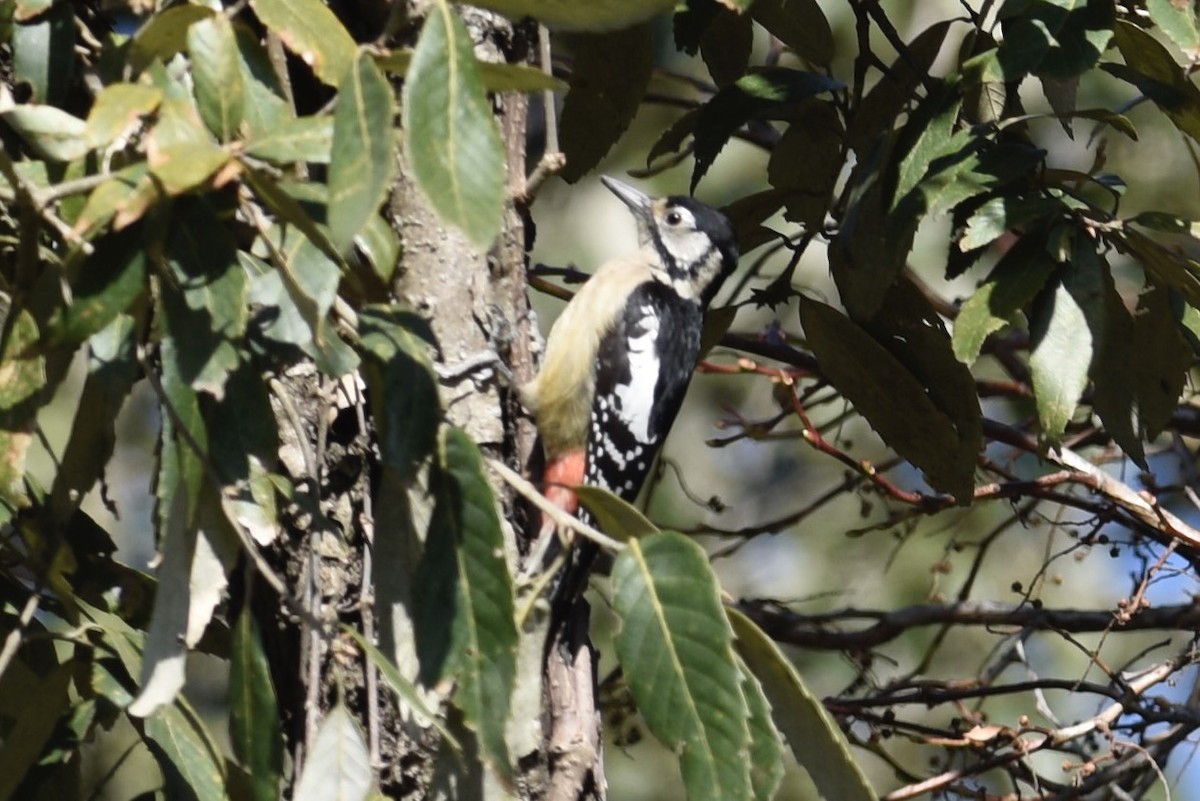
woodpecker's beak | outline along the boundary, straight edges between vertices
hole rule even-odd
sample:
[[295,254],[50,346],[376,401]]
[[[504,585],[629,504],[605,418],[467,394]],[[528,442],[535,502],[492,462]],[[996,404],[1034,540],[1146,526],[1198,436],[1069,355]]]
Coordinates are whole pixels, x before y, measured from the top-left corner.
[[609,176],[601,176],[602,183],[630,208],[638,222],[640,227],[649,223],[652,215],[651,207],[653,200],[650,196],[628,185]]

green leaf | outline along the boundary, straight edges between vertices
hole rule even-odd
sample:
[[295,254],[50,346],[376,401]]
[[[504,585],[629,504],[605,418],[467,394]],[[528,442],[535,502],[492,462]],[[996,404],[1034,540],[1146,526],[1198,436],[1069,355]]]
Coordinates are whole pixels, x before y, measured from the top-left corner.
[[230,154],[222,148],[209,136],[192,105],[184,101],[166,100],[161,104],[158,120],[146,137],[147,161],[153,174],[160,180],[168,194],[179,194],[201,186],[229,160]]
[[229,713],[230,739],[234,756],[251,777],[254,801],[276,801],[280,793],[279,782],[282,770],[282,736],[275,690],[269,665],[251,605],[247,603],[243,607],[234,628],[229,681]]
[[390,224],[378,215],[373,215],[355,238],[354,244],[371,265],[376,276],[383,282],[390,282],[400,258],[400,243],[396,233]]
[[958,241],[958,246],[963,252],[988,246],[1010,231],[1040,219],[1061,215],[1067,210],[1062,201],[1056,198],[1036,196],[1031,198],[1016,196],[999,196],[984,202],[968,219],[962,236]]
[[292,796],[294,801],[366,801],[374,784],[374,771],[371,767],[366,743],[358,724],[340,701],[326,715],[320,724]]
[[732,647],[732,632],[720,601],[718,584],[702,547],[678,533],[668,532],[633,541],[617,556],[613,569],[613,608],[622,626],[614,641],[617,658],[648,728],[665,746],[678,753],[686,792],[691,801],[749,799],[753,797],[749,763],[751,740],[749,726],[750,712]]
[[[462,711],[467,726],[477,734],[484,761],[504,777],[513,773],[504,736],[515,679],[518,634],[515,623],[512,580],[504,556],[504,542],[492,491],[485,476],[478,448],[462,430],[443,426],[439,466],[430,480],[436,501],[414,597],[420,604],[414,619],[423,678],[457,679],[457,688],[452,701]],[[454,612],[447,631],[447,610]]]
[[676,0],[592,0],[586,3],[568,2],[561,0],[480,0],[479,6],[497,11],[515,20],[530,16],[553,28],[568,31],[585,31],[598,32],[619,30],[643,22],[656,15],[670,11],[676,4]]
[[63,524],[76,509],[101,476],[113,452],[116,439],[115,426],[118,414],[138,375],[139,369],[136,357],[135,326],[132,317],[121,315],[89,339],[88,372],[67,443],[60,458],[60,469],[55,473],[49,503],[52,519]]
[[71,286],[72,302],[63,307],[60,315],[53,318],[48,331],[48,338],[55,343],[78,343],[107,327],[121,313],[130,308],[146,292],[148,267],[144,241],[139,229],[129,229],[100,238],[95,244],[95,251],[83,261]]
[[1001,76],[988,75],[989,79],[1000,77],[1009,82],[1015,82],[1028,73],[1050,78],[1065,79],[1081,75],[1096,64],[1111,40],[1114,20],[1113,4],[1107,0],[1043,0],[1039,2],[1023,2],[1005,3],[998,16],[1004,36],[996,59]]
[[978,357],[986,337],[1011,321],[1014,315],[1032,301],[1056,269],[1057,264],[1045,251],[1045,236],[1031,233],[1021,238],[998,263],[985,283],[964,303],[954,324],[953,345],[956,357],[967,365],[972,364]]
[[798,101],[816,94],[844,88],[840,82],[823,75],[783,67],[771,67],[754,70],[730,85],[722,88],[701,108],[695,131],[695,163],[690,186],[692,192],[729,139],[742,125],[752,119],[764,117],[785,108]]
[[0,113],[0,119],[22,138],[36,156],[47,160],[65,162],[81,158],[90,150],[86,122],[53,106],[31,104],[11,105]]
[[16,510],[29,504],[24,492],[26,459],[31,440],[38,396],[47,385],[46,358],[37,352],[36,346],[39,336],[38,325],[31,313],[24,309],[9,309],[10,320],[0,351],[0,512]]
[[370,305],[359,314],[359,328],[362,348],[368,360],[367,379],[379,434],[378,441],[383,461],[407,481],[415,479],[426,458],[434,449],[441,412],[437,381],[429,355],[428,323],[412,312]]
[[279,449],[279,436],[267,389],[259,368],[249,363],[243,363],[229,375],[223,387],[224,396],[218,400],[211,396],[201,397],[203,413],[211,433],[209,456],[219,480],[226,510],[261,545],[270,545],[278,535],[279,527],[275,490],[270,471],[276,463]]
[[865,156],[884,133],[891,130],[900,114],[911,99],[915,91],[928,76],[931,67],[941,49],[950,26],[950,21],[941,21],[930,26],[908,43],[906,52],[895,60],[884,74],[865,96],[850,122],[846,136],[847,144],[861,156]]
[[278,126],[284,124],[293,118],[292,108],[287,100],[269,58],[256,33],[243,24],[234,23],[234,28],[245,95],[243,106],[244,128],[248,136],[267,135]]
[[34,768],[43,756],[43,751],[64,714],[68,711],[71,700],[69,692],[74,662],[64,662],[55,666],[47,675],[36,677],[36,686],[18,702],[15,719],[9,721],[5,739],[5,747],[0,750],[0,797],[11,799],[30,769]]
[[1180,328],[1180,311],[1167,290],[1151,283],[1139,298],[1134,320],[1132,341],[1134,357],[1131,362],[1135,369],[1139,435],[1151,441],[1164,431],[1177,407],[1187,379],[1193,356]]
[[227,373],[238,365],[241,342],[248,320],[246,276],[237,259],[237,249],[231,233],[206,201],[189,199],[177,204],[165,249],[166,260],[174,280],[162,285],[168,332],[180,342],[176,351],[181,374],[195,389],[209,392],[220,398]]
[[809,774],[822,798],[840,801],[873,801],[878,797],[851,755],[844,736],[821,702],[806,686],[794,666],[769,637],[743,614],[734,609],[726,609],[736,637],[736,648],[750,670],[761,683],[776,723],[787,739],[797,761]]
[[720,8],[712,23],[705,30],[700,43],[701,56],[717,86],[727,85],[744,75],[749,64],[753,42],[753,19],[749,16]]
[[933,485],[954,495],[960,504],[966,505],[973,497],[975,464],[982,445],[982,418],[974,378],[967,366],[957,359],[941,318],[919,289],[907,279],[900,279],[890,288],[877,315],[863,324],[863,328],[902,364],[924,388],[929,399],[937,409],[951,421],[956,437],[956,446],[922,467]]
[[156,758],[164,776],[164,792],[167,797],[181,801],[225,801],[227,797],[224,788],[225,780],[222,757],[195,711],[179,703],[163,707],[144,722],[146,743]]
[[1149,33],[1127,22],[1118,21],[1113,28],[1114,40],[1125,61],[1125,65],[1105,63],[1100,66],[1114,76],[1133,84],[1159,107],[1179,130],[1200,142],[1200,91],[1176,62],[1168,50]]
[[354,238],[370,218],[375,216],[392,183],[395,167],[393,124],[395,109],[392,89],[372,59],[360,51],[339,88],[339,101],[333,117],[332,151],[329,170],[328,224],[333,245],[343,254],[350,249]]
[[1148,469],[1141,437],[1137,429],[1137,369],[1134,345],[1134,322],[1110,279],[1105,296],[1105,317],[1104,336],[1098,344],[1092,365],[1091,376],[1095,386],[1092,399],[1092,406],[1112,440],[1142,469]]
[[653,64],[653,43],[650,26],[642,25],[610,33],[579,35],[570,39],[574,57],[569,90],[563,101],[560,122],[560,145],[568,161],[560,177],[573,184],[597,166],[629,126],[637,112],[650,78]]
[[128,61],[130,69],[135,73],[140,72],[153,62],[158,61],[166,64],[177,54],[185,49],[190,26],[215,15],[211,8],[202,5],[186,3],[173,6],[153,14],[137,32],[130,43]]
[[771,707],[765,695],[763,686],[741,658],[738,662],[742,675],[742,684],[750,715],[748,723],[751,736],[750,757],[753,798],[757,801],[770,801],[781,784],[785,772],[783,743],[779,732],[771,718]]
[[500,231],[505,200],[505,154],[492,112],[485,95],[471,39],[463,23],[444,0],[437,0],[424,24],[403,89],[402,122],[406,157],[415,179],[442,219],[461,229],[478,249],[487,249]]
[[786,219],[805,224],[809,230],[818,230],[823,223],[842,166],[841,159],[844,134],[838,113],[829,102],[811,100],[803,103],[803,108],[774,146],[768,165],[768,180],[774,188],[786,191]]
[[[26,84],[33,90],[29,101],[60,106],[64,105],[76,76],[75,48],[77,31],[73,3],[57,2],[38,10],[35,16],[26,17],[19,12],[16,17],[24,23],[13,27],[11,41],[14,84]],[[13,14],[13,3],[4,3],[5,9],[0,10],[0,16]]]
[[1095,250],[1096,246],[1086,232],[1074,231],[1069,262],[1062,265],[1034,302],[1030,315],[1030,367],[1039,419],[1045,439],[1052,444],[1057,443],[1071,418],[1086,386],[1089,370],[1094,354],[1103,342],[1106,314],[1105,290],[1107,267]]
[[1200,28],[1197,23],[1196,9],[1192,4],[1174,2],[1170,0],[1147,0],[1145,5],[1152,21],[1161,30],[1186,54],[1193,58],[1200,49]]
[[141,119],[153,113],[163,99],[163,91],[157,87],[142,84],[114,83],[104,87],[93,104],[87,119],[87,139],[90,147],[105,147],[139,125]]
[[251,6],[261,22],[279,36],[284,45],[309,66],[323,83],[335,87],[344,79],[355,57],[357,48],[353,39],[326,3],[319,0],[252,0]]
[[91,238],[111,222],[113,232],[119,232],[140,219],[161,195],[156,183],[150,175],[148,165],[143,161],[135,162],[115,173],[94,189],[87,199],[74,222],[74,231]]
[[210,130],[220,141],[227,142],[236,137],[243,118],[245,95],[236,37],[229,17],[219,14],[195,23],[188,29],[187,41],[191,59],[195,95],[200,115]]
[[802,297],[800,301],[801,318],[808,342],[828,379],[891,448],[921,470],[935,489],[953,494],[960,503],[969,501],[969,473],[965,474],[960,454],[964,447],[953,419],[937,406],[917,376],[864,329],[830,306]]
[[834,57],[835,46],[831,28],[817,0],[757,0],[749,7],[753,18],[801,58],[817,66],[828,66]]
[[[246,145],[246,153],[251,156],[279,163],[303,162],[323,164],[331,162],[335,125],[333,116],[323,114],[284,120],[277,125],[251,137]],[[390,140],[390,135],[382,138]]]
[[1119,235],[1110,235],[1109,239],[1123,252],[1133,255],[1149,275],[1158,283],[1178,291],[1191,307],[1200,308],[1200,263],[1188,256],[1189,246],[1200,241],[1191,235],[1163,238],[1175,247],[1168,247],[1128,225]]
[[626,501],[605,489],[592,486],[581,486],[574,488],[580,502],[595,519],[596,527],[613,537],[623,541],[647,536],[659,532],[658,527],[653,524],[635,507]]
[[[569,87],[567,83],[537,68],[528,65],[478,61],[484,88],[489,93],[514,92],[529,93],[547,91],[564,91]],[[380,69],[400,77],[405,77],[411,64],[413,54],[412,50],[397,50],[381,56],[376,56],[376,62]]]
[[426,704],[415,684],[404,677],[396,666],[374,645],[367,641],[361,632],[351,626],[343,624],[342,631],[353,639],[365,653],[370,661],[379,669],[382,676],[398,697],[411,707],[421,718],[421,723],[435,729],[455,750],[460,750],[461,746],[451,732],[442,724],[437,713]]

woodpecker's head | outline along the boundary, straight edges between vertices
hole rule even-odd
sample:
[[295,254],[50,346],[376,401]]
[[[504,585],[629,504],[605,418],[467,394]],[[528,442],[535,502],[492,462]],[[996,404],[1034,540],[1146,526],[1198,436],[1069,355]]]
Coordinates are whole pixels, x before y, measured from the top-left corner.
[[710,302],[724,280],[735,269],[739,256],[734,229],[728,218],[718,210],[685,196],[671,196],[657,199],[608,176],[602,176],[601,181],[631,209],[637,221],[640,245],[647,246],[657,263],[652,266],[658,279],[669,284],[683,297],[697,299],[704,307]]

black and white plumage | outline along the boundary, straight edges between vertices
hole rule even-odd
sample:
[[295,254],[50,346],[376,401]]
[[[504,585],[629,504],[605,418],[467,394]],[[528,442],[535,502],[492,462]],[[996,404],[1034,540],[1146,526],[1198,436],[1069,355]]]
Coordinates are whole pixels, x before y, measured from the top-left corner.
[[623,313],[601,343],[597,356],[595,390],[586,450],[585,483],[603,487],[631,502],[635,499],[680,408],[699,353],[703,312],[698,302],[681,298],[665,285],[654,281],[641,284],[630,296]]
[[677,196],[656,199],[606,176],[603,183],[631,209],[637,222],[640,250],[602,265],[565,308],[548,336],[542,370],[522,392],[526,405],[535,413],[547,460],[546,477],[547,495],[575,504],[573,493],[558,490],[581,483],[603,487],[630,501],[635,499],[677,414],[699,355],[704,311],[738,261],[734,227],[722,213],[689,197]]

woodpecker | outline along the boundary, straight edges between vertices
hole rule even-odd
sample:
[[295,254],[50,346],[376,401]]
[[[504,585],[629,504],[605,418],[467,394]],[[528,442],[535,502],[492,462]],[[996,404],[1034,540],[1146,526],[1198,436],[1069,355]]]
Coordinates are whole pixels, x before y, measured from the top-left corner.
[[542,368],[537,377],[523,388],[522,397],[536,417],[546,457],[546,496],[567,511],[586,519],[570,487],[583,483],[606,488],[631,503],[635,499],[678,412],[700,354],[702,324],[707,307],[739,259],[734,229],[726,215],[687,196],[654,198],[605,175],[602,183],[629,207],[636,219],[640,249],[636,253],[603,264],[562,311],[547,339]]

